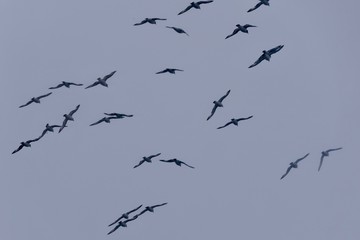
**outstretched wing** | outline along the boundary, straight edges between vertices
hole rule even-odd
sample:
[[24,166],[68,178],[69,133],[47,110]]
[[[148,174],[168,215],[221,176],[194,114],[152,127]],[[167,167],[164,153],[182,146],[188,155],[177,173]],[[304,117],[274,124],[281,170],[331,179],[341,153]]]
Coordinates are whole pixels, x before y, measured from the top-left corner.
[[109,232],[106,234],[108,235],[112,233],[118,229],[121,225],[119,224],[117,225]]
[[117,72],[115,71],[114,71],[109,74],[103,77],[104,82],[105,81],[109,79],[111,77]]
[[332,151],[336,151],[342,149],[342,147],[338,148],[332,149],[328,149],[327,151],[328,153]]
[[191,168],[195,168],[194,167],[189,165],[186,163],[181,161],[181,163]]
[[236,28],[233,32],[233,33],[225,37],[227,38],[224,39],[227,39],[233,36],[239,32],[240,31],[239,28]]
[[153,205],[152,208],[154,208],[162,206],[167,204],[167,202],[165,203],[160,204],[156,205]]
[[[120,221],[123,217],[122,215],[121,217],[120,217],[117,219],[112,223],[108,225],[109,227],[115,224]],[[109,232],[109,234],[110,234],[110,233]]]
[[12,152],[12,154],[13,154],[21,150],[24,146],[21,144],[17,149]]
[[136,208],[126,213],[127,214],[131,214],[131,213],[136,211],[142,207],[142,205],[141,205]]
[[79,86],[83,86],[83,84],[79,84],[70,82],[67,84],[72,85]]
[[237,122],[250,119],[254,116],[250,116],[246,118],[242,118],[236,119]]
[[156,21],[157,20],[166,20],[168,19],[160,18],[151,18]]
[[208,120],[213,116],[218,106],[216,105],[213,106],[210,116],[206,119]]
[[151,155],[147,158],[151,159],[160,155],[162,153],[157,153],[159,154]]
[[300,162],[302,160],[306,158],[310,153],[307,154],[303,157],[299,159],[298,158],[295,162],[296,164]]
[[175,162],[175,160],[173,159],[169,159],[171,160],[158,160],[164,162],[170,162],[168,163],[172,162]]
[[231,124],[233,122],[230,122],[226,123],[226,124],[222,126],[217,128],[218,129],[224,128],[225,127]]
[[211,1],[198,1],[197,4],[202,5],[200,4],[205,4],[213,2],[213,0],[209,0]]
[[252,8],[247,11],[247,12],[251,12],[255,10],[260,7],[260,6],[264,3],[260,2],[259,3],[255,5],[256,6]]
[[265,57],[263,53],[251,66],[248,67],[251,68],[257,65],[265,59]]
[[292,167],[290,165],[287,169],[286,173],[283,175],[282,176],[280,179],[283,179],[290,171]]
[[139,23],[135,23],[134,26],[136,26],[141,25],[146,23],[148,21],[145,19],[143,20]]
[[279,51],[283,48],[284,45],[280,45],[278,46],[273,48],[267,51],[269,54],[273,54]]
[[155,74],[159,74],[168,72],[168,69],[164,69],[164,70],[158,72]]
[[219,99],[219,102],[222,102],[229,94],[231,90],[228,90],[226,94]]
[[184,9],[184,10],[177,14],[180,15],[186,12],[192,8],[192,5],[189,5],[189,6]]
[[18,107],[20,108],[24,107],[32,103],[34,101],[32,100],[29,101],[25,104]]
[[133,167],[134,168],[136,168],[143,164],[145,161],[146,160],[141,160],[138,164]]
[[323,163],[324,154],[323,156],[322,154],[320,161],[319,168],[318,166],[318,170],[319,172]]
[[86,89],[93,87],[99,84],[99,81],[95,81],[94,83],[90,85],[85,88]]
[[54,87],[50,87],[49,89],[56,89],[61,87],[65,85],[62,83],[61,83],[59,84],[58,85]]
[[90,126],[93,126],[98,124],[106,120],[104,119],[106,118],[103,118],[94,123],[90,124]]
[[247,29],[247,28],[252,27],[258,27],[253,25],[247,24],[246,23],[243,27]]
[[66,126],[66,124],[68,120],[66,117],[63,122],[61,127],[59,129],[58,133],[60,133]]
[[39,96],[38,99],[40,99],[48,96],[52,94],[52,92],[51,92],[49,93],[48,93],[44,95]]
[[70,112],[69,115],[71,116],[79,109],[80,105],[81,104],[77,105],[75,109]]

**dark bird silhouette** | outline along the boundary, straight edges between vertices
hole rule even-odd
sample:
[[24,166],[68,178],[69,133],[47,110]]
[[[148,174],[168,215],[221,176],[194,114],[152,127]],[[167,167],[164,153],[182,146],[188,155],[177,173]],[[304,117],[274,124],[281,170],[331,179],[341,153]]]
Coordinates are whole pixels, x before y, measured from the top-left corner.
[[207,119],[208,120],[213,116],[215,112],[218,107],[223,107],[222,101],[229,95],[230,91],[229,89],[226,94],[223,96],[217,101],[213,101],[214,105],[213,107],[210,115]]
[[133,167],[136,168],[143,164],[144,162],[148,162],[151,163],[152,161],[151,159],[160,155],[162,153],[160,153],[146,157],[145,155],[143,158],[138,164]]
[[330,155],[328,154],[332,151],[336,151],[342,149],[342,147],[338,148],[332,149],[325,150],[327,151],[322,151],[321,154],[322,154],[321,156],[320,163],[318,169],[319,172],[321,168],[321,165],[322,167],[324,157],[326,157]]
[[178,33],[181,34],[187,34],[185,35],[190,36],[182,29],[177,27],[173,27],[167,26],[165,27],[168,28],[172,29]]
[[139,216],[143,214],[148,211],[150,212],[154,212],[154,209],[157,207],[163,206],[167,204],[168,203],[164,203],[160,204],[151,206],[144,207],[146,208],[137,215],[138,216]]
[[19,151],[24,147],[31,147],[31,143],[37,141],[41,138],[41,136],[37,138],[32,140],[28,140],[24,142],[21,142],[19,147],[15,150],[11,153],[13,154]]
[[156,24],[157,19],[158,20],[162,20],[163,21],[167,19],[161,18],[146,18],[139,23],[135,23],[134,26],[142,25],[146,23],[155,24]]
[[131,214],[131,213],[136,211],[143,206],[141,205],[136,208],[132,210],[122,214],[120,217],[110,224],[108,225],[109,227],[115,224],[121,220],[122,218],[129,219],[129,214]]
[[89,125],[92,126],[93,126],[98,124],[102,122],[110,123],[110,120],[113,119],[119,119],[116,117],[104,117],[102,118],[96,122]]
[[174,159],[166,160],[159,160],[159,161],[171,163],[174,162],[176,165],[181,166],[183,164],[191,168],[195,168],[194,167],[187,164],[186,163],[175,158]]
[[54,87],[50,87],[49,89],[55,89],[65,86],[66,88],[70,88],[71,85],[78,86],[83,86],[83,84],[78,84],[70,82],[62,81],[63,82]]
[[62,115],[66,118],[63,121],[62,125],[59,130],[58,132],[60,133],[66,126],[67,122],[70,121],[74,121],[73,114],[79,109],[80,105],[81,104],[77,105],[75,109],[70,112],[71,113],[67,114]]
[[286,173],[283,175],[282,176],[280,179],[282,179],[289,173],[292,168],[298,168],[298,163],[304,159],[309,155],[309,153],[307,154],[303,157],[299,159],[298,158],[295,162],[291,162],[289,167],[287,169]]
[[222,126],[217,128],[218,129],[224,128],[225,127],[231,124],[233,124],[237,126],[238,126],[238,122],[240,121],[247,120],[253,117],[254,116],[250,116],[246,118],[237,118],[239,119],[232,118],[231,121]]
[[191,2],[189,6],[187,6],[184,10],[177,14],[180,15],[190,10],[191,8],[200,9],[200,5],[203,4],[205,4],[213,2],[214,1],[200,1],[196,2]]
[[283,48],[284,45],[280,45],[278,46],[273,48],[267,51],[265,50],[263,50],[263,54],[250,66],[248,67],[251,68],[257,65],[264,60],[270,61],[271,55],[279,51]]
[[256,4],[253,8],[250,9],[246,12],[251,12],[255,10],[261,6],[262,5],[264,5],[269,6],[270,4],[269,5],[269,0],[260,0],[260,2]]
[[225,39],[227,39],[233,36],[239,32],[240,31],[246,33],[248,33],[248,29],[246,28],[252,27],[256,27],[256,26],[248,24],[243,25],[243,26],[239,24],[236,25],[237,28],[234,31],[233,29],[233,33],[227,36]]
[[20,108],[24,107],[34,102],[35,103],[40,103],[40,99],[48,96],[52,94],[52,92],[48,93],[47,94],[36,97],[30,98],[32,99],[25,104],[18,107]]
[[173,68],[167,68],[163,70],[156,73],[156,74],[160,74],[168,72],[172,74],[175,74],[176,71],[182,71],[184,70]]
[[47,123],[44,130],[43,131],[40,137],[41,138],[48,132],[54,132],[54,128],[59,128],[62,126],[58,125],[50,125]]
[[106,81],[116,73],[116,71],[115,71],[111,72],[111,73],[107,75],[102,78],[98,77],[100,78],[97,78],[97,81],[96,81],[92,84],[86,87],[85,89],[93,87],[99,84],[103,86],[108,87],[108,85]]
[[135,215],[133,218],[125,220],[126,221],[119,221],[117,225],[109,232],[106,234],[108,235],[114,232],[120,227],[127,227],[127,222],[134,221],[132,220],[138,219],[136,218],[140,215]]

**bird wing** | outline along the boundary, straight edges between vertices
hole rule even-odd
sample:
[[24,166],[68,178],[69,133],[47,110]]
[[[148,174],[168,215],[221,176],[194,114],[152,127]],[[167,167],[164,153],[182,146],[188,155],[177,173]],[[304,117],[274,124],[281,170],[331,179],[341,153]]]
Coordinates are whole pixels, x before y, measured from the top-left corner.
[[42,138],[46,133],[48,130],[46,129],[44,130],[43,131],[41,135]]
[[80,105],[81,104],[77,105],[75,109],[70,112],[69,115],[71,116],[79,109]]
[[82,86],[84,85],[82,84],[80,84],[69,82],[69,85]]
[[40,99],[48,96],[52,94],[52,92],[51,92],[49,93],[48,93],[44,95],[39,96],[38,99]]
[[159,154],[152,155],[147,158],[151,158],[150,159],[158,156],[162,153],[157,153]]
[[183,71],[185,70],[179,69],[173,69],[176,71]]
[[61,83],[59,84],[58,85],[54,87],[50,87],[49,89],[56,89],[61,87],[65,85],[62,83]]
[[250,116],[246,118],[242,118],[236,119],[237,122],[250,119],[254,116]]
[[106,120],[104,119],[106,118],[103,118],[94,123],[90,124],[90,126],[93,126],[98,124]]
[[339,148],[332,149],[328,149],[326,152],[336,151],[342,149],[342,147]]
[[282,175],[281,179],[283,179],[290,171],[292,167],[290,165],[287,169],[286,173],[283,175]]
[[247,29],[247,28],[252,27],[258,27],[253,25],[247,24],[246,23],[243,27]]
[[278,46],[273,48],[267,51],[269,54],[273,54],[279,51],[283,48],[284,45],[280,45]]
[[216,105],[213,106],[210,116],[206,119],[208,120],[213,116],[218,106]]
[[168,163],[172,162],[175,162],[175,160],[173,159],[169,159],[171,160],[158,160],[164,162],[170,162]]
[[186,12],[192,8],[192,5],[189,5],[189,6],[184,9],[184,10],[177,14],[180,15]]
[[218,100],[220,101],[218,102],[222,102],[229,94],[231,90],[228,90],[226,94]]
[[114,71],[109,74],[103,77],[103,80],[106,81],[116,73],[116,71]]
[[251,66],[248,67],[251,68],[257,65],[265,59],[265,57],[263,53]]
[[184,162],[180,161],[181,163],[191,168],[195,168],[192,166],[191,166]]
[[128,212],[127,213],[127,214],[131,214],[131,213],[136,211],[142,207],[142,205],[141,205],[136,208]]
[[12,154],[13,154],[21,150],[24,146],[21,144],[17,149],[12,152]]
[[104,113],[105,115],[110,116],[116,116],[118,114],[116,113]]
[[157,20],[168,20],[164,18],[154,18],[152,19],[156,21]]
[[168,72],[168,69],[164,69],[164,70],[158,72],[155,74],[159,74]]
[[209,0],[211,1],[199,1],[196,3],[200,5],[201,4],[205,4],[213,2],[213,0]]
[[168,204],[166,203],[161,203],[163,204],[153,205],[152,208],[154,208],[158,207]]
[[145,162],[145,160],[141,160],[138,164],[133,167],[133,168],[137,168],[138,167]]
[[29,143],[35,142],[42,138],[42,135],[38,136],[40,137],[30,140],[29,140],[25,142]]
[[109,232],[106,234],[108,235],[112,233],[118,229],[121,225],[119,224],[117,225]]
[[247,12],[251,12],[255,10],[260,7],[260,6],[264,3],[260,2],[259,3],[255,5],[256,6],[252,8],[247,11]]
[[32,103],[34,101],[32,100],[29,101],[25,104],[18,107],[20,108],[24,107]]
[[239,32],[240,31],[239,28],[236,28],[233,32],[232,34],[228,35],[225,39],[229,38],[233,36]]
[[123,217],[122,215],[121,217],[120,217],[117,219],[112,223],[108,225],[109,227],[120,221]]
[[217,128],[218,129],[224,128],[225,127],[231,124],[233,122],[230,122],[226,123],[226,124],[222,126]]
[[86,89],[93,87],[99,84],[99,81],[95,81],[94,83],[90,85],[85,88]]
[[67,121],[68,121],[66,117],[63,122],[61,127],[59,129],[58,133],[60,133],[66,126]]
[[320,161],[319,168],[318,166],[318,170],[319,172],[323,163],[324,154],[323,156],[322,154]]
[[300,162],[302,160],[306,158],[310,153],[308,153],[303,157],[301,158],[296,160],[295,162],[296,164]]
[[141,25],[146,23],[148,21],[145,19],[143,20],[139,23],[135,23],[134,26],[136,26]]

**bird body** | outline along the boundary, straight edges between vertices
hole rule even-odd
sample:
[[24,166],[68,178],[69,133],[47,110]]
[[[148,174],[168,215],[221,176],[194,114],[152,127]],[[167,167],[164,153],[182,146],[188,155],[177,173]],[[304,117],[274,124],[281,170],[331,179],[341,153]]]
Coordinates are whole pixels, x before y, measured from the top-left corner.
[[233,33],[227,36],[225,39],[229,38],[235,35],[236,34],[240,31],[246,33],[248,33],[248,29],[246,28],[252,27],[256,27],[256,26],[248,24],[242,25],[238,24],[237,23],[236,28],[234,31],[233,29]]
[[139,216],[148,211],[150,212],[154,212],[154,209],[158,207],[166,205],[168,203],[164,203],[160,204],[151,206],[144,207],[146,208],[137,216]]
[[162,20],[163,21],[167,19],[161,18],[145,18],[145,19],[138,23],[135,23],[134,26],[142,25],[146,23],[152,24],[156,24],[157,19],[158,20]]
[[289,165],[290,165],[287,169],[286,173],[283,175],[282,176],[280,179],[282,179],[289,173],[292,168],[298,168],[298,163],[304,159],[309,155],[309,153],[307,154],[303,157],[298,159],[295,161],[290,163]]
[[149,157],[144,156],[142,160],[136,165],[133,167],[135,168],[139,167],[141,165],[145,162],[151,163],[152,161],[151,159],[160,155],[162,153],[158,153],[158,154],[147,156]]
[[58,132],[60,133],[66,126],[67,122],[70,121],[74,121],[73,114],[79,109],[80,105],[81,104],[77,105],[75,109],[70,112],[69,114],[65,114],[63,115],[65,119],[63,121],[62,125],[59,130]]
[[64,86],[67,88],[70,88],[71,85],[80,86],[84,85],[82,84],[78,84],[70,82],[62,81],[63,82],[54,87],[50,87],[49,89],[56,89],[61,87]]
[[127,222],[133,221],[133,220],[137,219],[138,215],[135,215],[133,218],[125,220],[126,221],[120,221],[116,222],[119,223],[109,232],[106,234],[108,235],[114,232],[120,227],[127,227]]
[[262,53],[262,55],[250,66],[248,67],[251,68],[257,65],[264,60],[270,61],[271,57],[271,55],[279,51],[283,48],[284,45],[280,45],[278,46],[266,51],[267,50],[263,50]]
[[187,164],[186,163],[175,158],[168,160],[158,160],[164,162],[172,163],[172,162],[181,167],[182,163],[183,164],[191,168],[195,168],[194,167]]
[[27,102],[27,103],[20,106],[18,107],[20,108],[24,107],[34,102],[35,103],[40,103],[40,99],[48,96],[52,94],[52,92],[48,93],[47,94],[36,97],[32,97],[30,101]]
[[332,149],[325,150],[327,151],[322,151],[321,154],[320,165],[319,163],[318,171],[320,171],[321,167],[322,166],[324,157],[328,157],[330,152],[335,151],[342,149],[342,147],[338,148]]
[[96,125],[102,122],[110,123],[110,120],[113,119],[117,119],[117,117],[104,117],[102,118],[96,122],[89,125],[92,126]]
[[215,112],[218,107],[223,107],[222,101],[228,96],[231,90],[228,90],[226,94],[218,100],[217,101],[213,101],[214,107],[213,105],[212,111],[210,115],[207,119],[208,120],[213,116]]
[[240,121],[247,120],[253,117],[254,116],[248,116],[250,117],[243,118],[239,118],[237,119],[233,118],[230,120],[231,121],[222,126],[217,128],[218,129],[224,128],[225,127],[231,124],[233,124],[237,126],[238,126],[238,122]]
[[120,118],[129,117],[133,117],[133,115],[129,115],[120,113],[104,113],[105,115],[110,116],[113,118],[111,119]]
[[31,143],[39,140],[42,136],[39,137],[35,139],[29,140],[28,140],[24,142],[21,142],[19,147],[15,150],[11,153],[13,154],[19,151],[24,147],[31,147]]
[[122,218],[129,219],[129,215],[133,212],[138,210],[138,209],[142,207],[142,205],[141,205],[136,208],[127,212],[122,214],[120,217],[110,224],[108,225],[109,227],[120,221]]
[[168,72],[168,73],[175,74],[177,70],[178,71],[182,71],[184,70],[173,68],[167,68],[163,70],[156,73],[156,74],[160,74]]
[[187,6],[184,10],[177,14],[180,15],[190,10],[191,8],[200,9],[200,5],[203,4],[205,4],[213,2],[213,0],[211,1],[205,1],[191,2],[189,6]]
[[262,5],[270,6],[269,0],[259,0],[259,2],[252,8],[247,11],[247,12],[251,12],[255,10],[261,6]]
[[102,78],[100,78],[100,77],[96,79],[98,80],[94,82],[94,83],[90,85],[85,88],[86,89],[93,87],[100,84],[101,85],[107,87],[108,87],[108,85],[106,81],[116,73],[116,71],[115,71],[111,72],[111,73],[107,75]]
[[190,36],[182,29],[177,27],[173,27],[167,26],[165,27],[168,28],[172,29],[178,33],[181,34],[187,34],[185,35]]

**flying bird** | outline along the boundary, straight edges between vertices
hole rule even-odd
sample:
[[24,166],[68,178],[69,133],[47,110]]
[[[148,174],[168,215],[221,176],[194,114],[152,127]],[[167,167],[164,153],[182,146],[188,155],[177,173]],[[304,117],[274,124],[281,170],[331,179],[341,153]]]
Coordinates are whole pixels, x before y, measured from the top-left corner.
[[154,208],[166,205],[168,203],[164,203],[160,204],[151,206],[144,207],[146,208],[136,216],[139,216],[148,211],[150,212],[154,212]]
[[97,78],[97,81],[96,81],[92,84],[86,87],[85,89],[93,87],[99,84],[103,86],[108,87],[108,85],[106,81],[116,73],[116,71],[115,71],[111,72],[111,73],[107,75],[102,78],[98,77],[100,78]]
[[186,12],[192,8],[199,9],[200,9],[200,5],[203,4],[205,4],[213,2],[214,1],[200,1],[196,2],[191,2],[189,6],[187,6],[184,10],[177,14],[180,15]]
[[77,105],[75,109],[70,112],[71,113],[67,114],[62,115],[66,118],[63,121],[62,126],[60,128],[58,132],[60,133],[66,126],[67,122],[70,121],[74,121],[74,119],[72,115],[79,109],[80,105],[81,104]]
[[248,32],[247,28],[252,27],[256,27],[256,26],[248,24],[243,25],[243,26],[239,24],[238,25],[237,23],[236,28],[233,32],[233,33],[229,35],[224,39],[227,39],[233,36],[239,32],[240,31],[245,33],[249,33]]
[[178,33],[181,34],[187,34],[185,35],[190,36],[182,29],[177,27],[173,27],[167,26],[165,27],[168,28],[172,29]]
[[20,108],[24,107],[34,102],[35,103],[40,103],[40,99],[48,96],[52,94],[52,92],[48,93],[47,94],[36,97],[32,97],[30,101],[29,101],[25,104],[18,107]]
[[280,179],[282,179],[289,173],[292,168],[296,168],[298,167],[298,163],[302,160],[306,158],[309,154],[309,153],[307,154],[303,157],[299,159],[298,158],[295,162],[291,162],[289,167],[287,169],[286,173],[283,175],[282,176]]
[[321,168],[321,165],[322,167],[324,157],[326,157],[330,155],[328,154],[332,151],[336,151],[342,149],[342,147],[338,148],[332,149],[325,150],[327,151],[322,151],[321,154],[322,154],[321,156],[320,163],[318,169],[319,172]]
[[143,206],[141,205],[136,208],[132,210],[122,214],[121,216],[112,223],[108,225],[109,227],[120,221],[122,218],[129,219],[129,214],[131,214],[131,213],[136,211]]
[[184,70],[173,68],[167,68],[163,70],[156,73],[156,74],[160,74],[168,72],[172,74],[175,74],[176,71],[182,71]]
[[110,119],[117,119],[117,117],[103,117],[103,118],[94,123],[90,124],[90,126],[93,126],[98,124],[102,122],[110,123]]
[[83,86],[83,84],[79,84],[70,82],[62,81],[63,82],[54,87],[50,87],[49,89],[55,89],[65,86],[66,88],[70,88],[71,85],[78,86]]
[[47,132],[54,132],[54,128],[59,128],[62,126],[58,125],[50,125],[47,123],[44,130],[43,131],[40,137],[40,138],[44,136]]
[[223,107],[222,101],[229,95],[230,91],[229,89],[226,94],[223,96],[217,101],[213,101],[214,105],[213,107],[210,115],[207,119],[208,120],[213,116],[215,112],[218,107]]
[[24,147],[31,147],[31,143],[37,141],[41,138],[41,136],[37,138],[32,140],[28,140],[24,142],[21,142],[19,147],[15,150],[11,153],[13,154],[19,151]]
[[259,0],[260,2],[255,5],[256,6],[252,8],[247,11],[247,12],[251,12],[255,10],[261,6],[262,5],[264,5],[269,6],[270,4],[269,5],[269,0]]
[[159,161],[171,163],[174,162],[176,165],[181,166],[183,164],[191,168],[195,168],[194,167],[187,164],[186,163],[175,158],[174,159],[166,160],[159,160]]
[[261,51],[264,53],[250,66],[248,67],[251,68],[257,65],[264,60],[270,61],[271,55],[279,51],[283,48],[284,45],[280,45],[278,46],[273,48],[267,51],[265,50]]
[[233,124],[237,126],[238,126],[238,122],[240,121],[247,120],[253,117],[254,116],[250,116],[246,118],[237,118],[239,119],[232,118],[231,121],[222,126],[217,128],[218,129],[224,128],[225,127],[231,124]]
[[120,118],[129,117],[133,117],[133,115],[129,115],[120,113],[104,113],[105,115],[114,117],[114,119],[117,118],[122,119]]
[[146,157],[145,155],[143,158],[138,164],[133,167],[136,168],[143,164],[144,162],[148,162],[151,163],[152,161],[151,159],[160,155],[162,153],[160,153]]
[[109,232],[106,234],[108,235],[114,232],[120,227],[127,227],[127,222],[133,221],[133,220],[137,219],[138,215],[135,215],[133,218],[125,220],[126,221],[119,221],[117,225]]
[[163,21],[167,19],[161,18],[146,18],[139,23],[135,23],[134,26],[142,25],[146,23],[155,24],[156,24],[157,19],[158,20],[162,20]]

